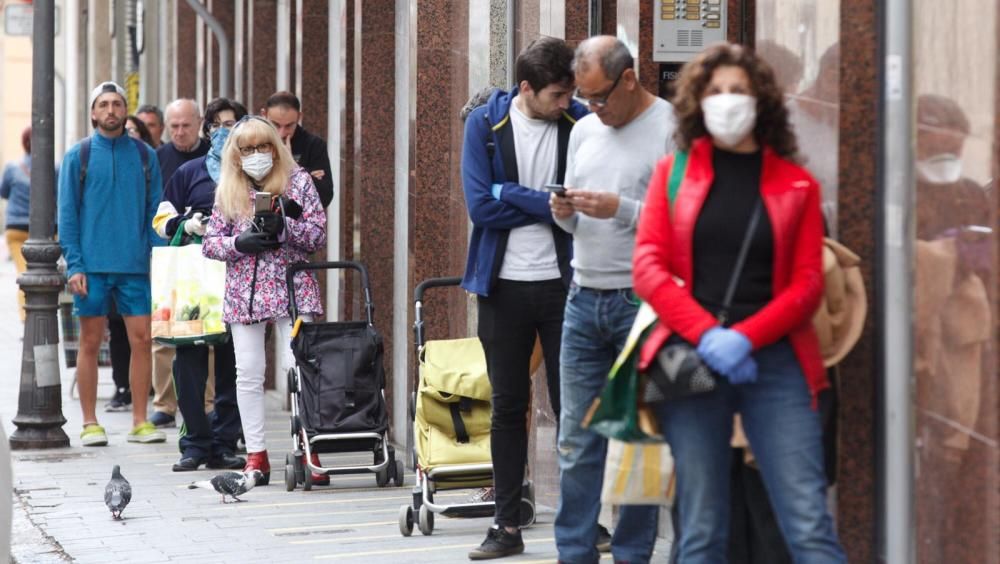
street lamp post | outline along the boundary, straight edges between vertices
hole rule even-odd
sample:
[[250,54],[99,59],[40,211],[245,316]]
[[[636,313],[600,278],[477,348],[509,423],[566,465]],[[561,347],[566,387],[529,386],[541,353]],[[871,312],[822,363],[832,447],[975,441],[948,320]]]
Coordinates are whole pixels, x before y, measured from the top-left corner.
[[54,0],[35,0],[33,13],[32,151],[29,238],[21,249],[27,262],[27,271],[17,279],[26,296],[26,318],[21,367],[18,412],[13,421],[17,428],[10,437],[11,449],[57,448],[69,446],[69,439],[62,428],[66,421],[61,408],[61,391],[58,355],[58,295],[65,282],[56,265],[61,249],[53,239],[55,193],[54,156]]

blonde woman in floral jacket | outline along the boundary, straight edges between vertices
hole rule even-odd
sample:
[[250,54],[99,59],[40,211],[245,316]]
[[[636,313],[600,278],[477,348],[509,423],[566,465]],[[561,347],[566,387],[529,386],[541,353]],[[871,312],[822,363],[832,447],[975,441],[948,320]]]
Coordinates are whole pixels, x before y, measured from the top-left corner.
[[[264,438],[264,414],[265,330],[267,322],[273,322],[278,332],[279,352],[286,360],[291,356],[290,341],[289,297],[285,276],[288,265],[307,261],[309,254],[326,244],[325,215],[312,179],[308,172],[298,166],[270,123],[260,118],[248,116],[235,125],[224,147],[215,204],[203,243],[204,256],[226,262],[227,268],[223,319],[231,328],[235,350],[237,374],[237,398],[248,455],[245,471],[257,469],[264,473],[260,485],[269,483],[270,470]],[[295,294],[298,311],[307,320],[323,312],[318,284],[312,272],[299,272],[295,279]],[[254,200],[256,191],[271,193],[272,211],[254,214]]]

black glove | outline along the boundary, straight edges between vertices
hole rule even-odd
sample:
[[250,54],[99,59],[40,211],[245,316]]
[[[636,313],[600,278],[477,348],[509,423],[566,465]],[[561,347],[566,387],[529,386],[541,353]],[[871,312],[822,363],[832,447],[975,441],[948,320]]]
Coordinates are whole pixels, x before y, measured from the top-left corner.
[[285,216],[292,219],[296,220],[300,219],[303,211],[302,206],[287,196],[281,196],[280,198],[281,206],[283,207]]
[[255,214],[254,222],[261,231],[268,234],[274,239],[284,231],[284,218],[279,214],[272,212],[262,212]]
[[255,255],[267,250],[278,248],[281,244],[271,234],[248,229],[237,236],[234,245],[236,250],[244,254],[250,254]]

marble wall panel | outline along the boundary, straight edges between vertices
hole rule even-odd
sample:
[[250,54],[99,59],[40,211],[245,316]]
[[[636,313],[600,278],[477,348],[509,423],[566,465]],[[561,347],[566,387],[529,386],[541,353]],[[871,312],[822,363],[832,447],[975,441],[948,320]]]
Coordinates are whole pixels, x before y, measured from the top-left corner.
[[276,60],[275,53],[278,48],[287,50],[288,46],[278,46],[276,22],[277,0],[253,0],[253,19],[250,23],[253,27],[253,43],[248,47],[252,50],[253,64],[253,75],[251,79],[253,83],[253,98],[244,101],[248,111],[256,112],[263,107],[266,100],[276,89]]
[[375,324],[385,339],[386,396],[388,404],[392,404],[392,372],[393,280],[394,199],[392,187],[394,182],[395,56],[395,3],[358,2],[355,6],[357,44],[355,76],[356,98],[361,104],[354,106],[356,135],[354,142],[354,199],[353,208],[355,217],[360,217],[354,259],[365,264],[370,274],[373,300],[379,313]]
[[565,0],[565,38],[573,46],[589,36],[589,26],[590,25],[589,12],[590,0]]
[[303,107],[302,125],[313,134],[325,139],[327,135],[328,60],[329,4],[326,0],[303,0],[302,29],[298,31],[302,35],[303,63],[301,92],[297,92]]
[[604,0],[601,4],[602,16],[601,27],[602,25],[601,33],[605,35],[616,35],[617,21],[617,0]]
[[[878,129],[879,85],[877,81],[879,42],[877,27],[877,2],[870,0],[840,0],[840,38],[841,36],[839,110],[839,153],[846,157],[838,160],[838,238],[862,258],[861,267],[870,304],[875,304],[875,239],[878,200],[874,189],[880,183],[877,163],[880,134]],[[881,379],[876,347],[875,310],[870,308],[864,331],[856,347],[840,365],[839,444],[837,495],[837,515],[838,531],[849,560],[853,562],[871,562],[875,559],[876,503],[876,445],[873,439],[878,422],[875,410],[877,382]]]
[[176,55],[177,67],[176,71],[177,81],[177,96],[181,98],[196,98],[196,49],[197,45],[194,39],[194,30],[198,20],[194,11],[184,2],[177,2],[177,36]]

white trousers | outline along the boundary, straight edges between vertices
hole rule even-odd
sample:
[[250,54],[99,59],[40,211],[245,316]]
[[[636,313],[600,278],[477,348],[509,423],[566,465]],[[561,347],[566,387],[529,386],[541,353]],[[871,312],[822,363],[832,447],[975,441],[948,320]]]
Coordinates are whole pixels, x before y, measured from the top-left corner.
[[[266,450],[264,435],[265,417],[265,406],[264,387],[266,363],[265,350],[265,338],[266,322],[246,325],[231,323],[231,328],[236,360],[237,379],[236,383],[237,399],[247,452],[252,453]],[[275,319],[277,358],[276,377],[283,379],[288,368],[295,364],[290,345],[291,322],[289,316]],[[301,316],[304,322],[312,321],[309,316]]]

